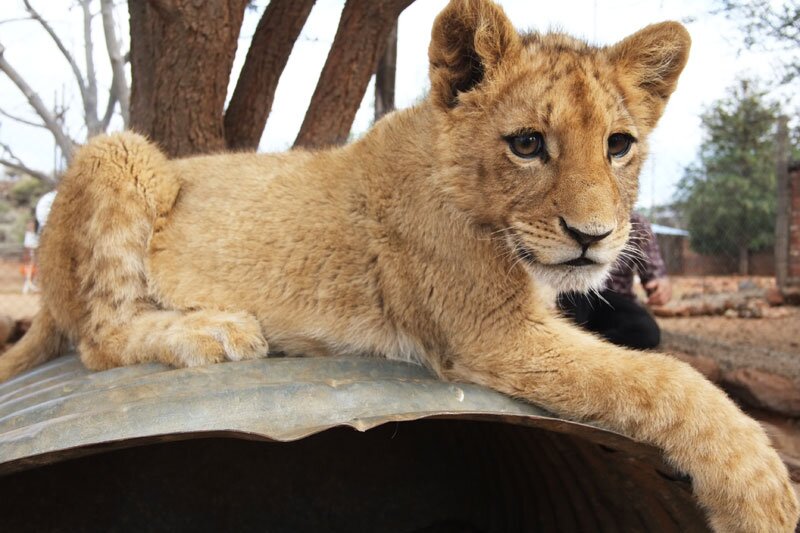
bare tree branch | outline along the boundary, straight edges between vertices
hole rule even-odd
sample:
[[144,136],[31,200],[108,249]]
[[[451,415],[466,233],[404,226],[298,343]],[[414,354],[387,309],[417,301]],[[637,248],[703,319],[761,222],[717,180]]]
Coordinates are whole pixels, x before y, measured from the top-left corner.
[[[114,98],[119,101],[121,114],[123,118],[124,126],[127,127],[129,120],[129,88],[125,74],[125,57],[121,53],[119,40],[117,39],[113,9],[113,0],[101,0],[101,10],[106,44],[113,74],[112,85]],[[107,123],[104,117],[103,122],[107,128]],[[110,96],[109,103],[111,102],[112,96]]]
[[1,114],[17,122],[30,126],[47,129],[46,125],[39,123],[33,122],[28,120],[11,114],[7,112],[0,108],[0,114]]
[[80,90],[81,96],[84,102],[84,108],[86,105],[86,87],[84,78],[75,60],[70,52],[66,48],[61,40],[50,25],[32,6],[28,0],[23,0],[26,9],[32,18],[40,24],[50,36],[69,64],[75,77]]
[[25,165],[18,157],[14,155],[9,146],[3,143],[0,143],[0,147],[5,152],[7,157],[0,157],[0,165],[22,172],[47,183],[55,185],[56,181],[52,176],[44,172],[33,169]]
[[90,10],[90,4],[91,0],[80,0],[80,4],[83,12],[84,26],[84,44],[86,67],[86,95],[84,108],[86,117],[85,118],[88,131],[87,137],[90,138],[102,132],[101,126],[97,114],[98,97],[97,90],[97,81],[93,55],[92,22],[93,16]]
[[30,104],[43,121],[48,130],[52,133],[67,162],[71,161],[74,149],[74,143],[66,134],[51,112],[44,104],[39,96],[28,84],[24,79],[7,61],[4,56],[5,48],[0,42],[0,71],[4,72],[25,96]]
[[40,171],[28,167],[20,163],[16,163],[0,157],[0,165],[29,175],[47,183],[55,185],[56,183],[52,176]]
[[20,17],[16,18],[13,18],[0,20],[0,25],[13,22],[27,21],[31,21],[31,17]]
[[[117,96],[114,84],[112,81],[112,86],[109,91],[109,95],[106,110],[102,119],[101,120],[101,126],[103,131],[106,131],[108,128],[111,120],[113,116],[113,112],[117,102]],[[125,121],[125,127],[127,127],[127,121]]]

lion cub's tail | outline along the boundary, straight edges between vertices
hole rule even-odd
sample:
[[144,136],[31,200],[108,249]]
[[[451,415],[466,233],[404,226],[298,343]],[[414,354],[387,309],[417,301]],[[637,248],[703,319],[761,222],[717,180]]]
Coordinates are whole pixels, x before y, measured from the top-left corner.
[[31,327],[21,339],[7,351],[0,355],[0,383],[22,372],[45,362],[57,356],[60,352],[65,343],[65,337],[59,330],[49,312],[44,308],[34,317]]

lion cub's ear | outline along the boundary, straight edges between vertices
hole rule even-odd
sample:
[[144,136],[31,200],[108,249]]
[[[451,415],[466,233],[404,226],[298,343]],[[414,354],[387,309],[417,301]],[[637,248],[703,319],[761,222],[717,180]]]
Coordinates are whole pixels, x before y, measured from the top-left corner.
[[438,105],[447,108],[454,107],[458,102],[458,93],[469,91],[486,79],[490,78],[502,62],[518,57],[522,47],[519,35],[500,7],[489,0],[452,0],[437,17],[434,23],[429,51],[430,66],[431,96]]
[[606,49],[607,56],[614,65],[624,85],[636,87],[644,90],[648,96],[645,100],[642,118],[652,126],[660,117],[668,99],[676,87],[678,78],[686,64],[691,43],[690,35],[682,25],[676,22],[664,22],[648,26],[618,43]]

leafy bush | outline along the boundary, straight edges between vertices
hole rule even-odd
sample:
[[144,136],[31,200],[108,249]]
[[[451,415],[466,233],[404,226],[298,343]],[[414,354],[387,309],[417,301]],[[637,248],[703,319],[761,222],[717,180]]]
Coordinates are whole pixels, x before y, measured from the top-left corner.
[[29,177],[23,177],[11,188],[9,196],[12,203],[18,207],[32,207],[42,195],[49,191],[51,187],[39,180]]

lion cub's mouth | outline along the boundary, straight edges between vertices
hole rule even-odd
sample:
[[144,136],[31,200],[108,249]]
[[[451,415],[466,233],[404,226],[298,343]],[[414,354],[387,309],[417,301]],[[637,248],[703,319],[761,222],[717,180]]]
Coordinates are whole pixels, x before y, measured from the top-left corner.
[[[516,253],[520,259],[529,264],[538,264],[535,253],[523,244],[521,243],[518,237],[516,244]],[[579,267],[593,265],[598,265],[599,263],[583,255],[573,259],[552,265],[541,265],[544,266],[568,266]]]
[[580,256],[580,257],[567,261],[560,263],[560,265],[573,266],[579,266],[596,265],[597,262],[588,258],[584,256]]

